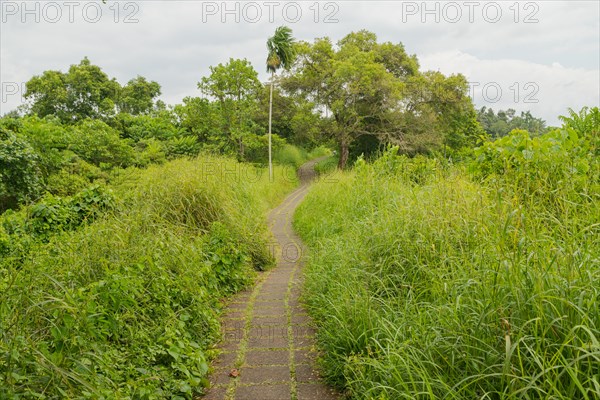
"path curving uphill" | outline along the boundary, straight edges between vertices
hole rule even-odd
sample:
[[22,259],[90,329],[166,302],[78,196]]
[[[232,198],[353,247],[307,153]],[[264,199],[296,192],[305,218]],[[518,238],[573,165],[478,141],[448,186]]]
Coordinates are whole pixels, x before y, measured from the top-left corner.
[[215,370],[210,379],[211,388],[203,400],[333,400],[339,397],[318,378],[315,366],[315,331],[310,325],[310,320],[299,301],[302,282],[302,257],[304,247],[300,239],[293,231],[292,222],[293,213],[308,191],[310,182],[315,177],[314,166],[322,157],[302,165],[298,172],[302,184],[283,201],[281,205],[271,211],[268,218],[274,241],[272,248],[277,258],[277,267],[263,274],[254,288],[235,296],[227,308],[223,322],[224,340],[219,347],[224,351],[213,364]]

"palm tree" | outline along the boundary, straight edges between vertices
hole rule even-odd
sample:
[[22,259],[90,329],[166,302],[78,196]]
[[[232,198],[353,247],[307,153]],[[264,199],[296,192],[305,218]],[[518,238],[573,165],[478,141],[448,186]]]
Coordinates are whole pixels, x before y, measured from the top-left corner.
[[269,152],[269,176],[271,181],[273,179],[272,162],[271,135],[272,123],[272,109],[273,95],[274,75],[277,70],[282,67],[287,70],[292,66],[295,57],[294,44],[294,39],[292,35],[292,30],[286,26],[280,26],[275,31],[274,35],[267,40],[268,55],[266,60],[267,72],[271,73],[270,93],[269,112],[268,142]]
[[569,127],[585,135],[591,134],[592,135],[598,135],[600,126],[600,113],[598,107],[588,108],[590,107],[585,106],[578,113],[569,107],[568,110],[569,116],[559,116],[558,118],[563,122],[565,126]]

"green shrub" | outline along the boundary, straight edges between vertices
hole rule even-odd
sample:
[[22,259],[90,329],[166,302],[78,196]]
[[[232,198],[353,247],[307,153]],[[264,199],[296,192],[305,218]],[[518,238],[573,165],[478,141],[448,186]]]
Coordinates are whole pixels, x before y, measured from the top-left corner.
[[81,175],[71,173],[64,169],[63,169],[58,172],[49,176],[46,181],[46,190],[52,194],[63,197],[72,195],[82,190],[86,187],[90,185],[90,181]]
[[[249,135],[244,142],[245,149],[244,150],[244,156],[246,161],[268,165],[268,135],[256,136],[258,135]],[[275,134],[272,134],[271,142],[272,148],[272,158],[275,160],[276,155],[281,148],[286,145],[285,139],[282,138]]]
[[315,164],[314,169],[317,174],[321,176],[329,174],[335,172],[339,163],[339,156],[332,156],[322,160]]
[[23,208],[17,213],[3,215],[0,220],[7,232],[13,236],[26,235],[39,239],[47,240],[54,234],[58,232],[72,230],[86,222],[91,222],[114,205],[114,200],[112,192],[98,185],[93,185],[79,192],[71,197],[59,197],[51,194],[47,194],[34,204]]
[[557,194],[578,202],[582,194],[596,194],[600,188],[600,160],[594,154],[594,138],[580,133],[570,128],[555,129],[539,137],[531,138],[527,131],[515,130],[508,135],[493,142],[487,142],[475,151],[476,160],[470,165],[470,171],[478,177],[483,177],[491,181],[498,181],[516,196],[525,199],[531,197],[552,207],[556,207],[555,200]]
[[68,128],[62,125],[59,119],[49,116],[43,119],[36,116],[30,116],[19,119],[20,125],[19,131],[40,157],[40,169],[43,176],[46,177],[60,170],[64,164],[65,160],[64,151],[68,148],[71,138],[71,134]]
[[102,168],[109,169],[115,167],[126,167],[134,164],[135,158],[135,153],[129,142],[120,138],[118,132],[103,122],[98,120],[84,120],[79,124],[72,128],[72,137],[68,147],[86,161]]
[[175,119],[173,115],[168,112],[164,112],[156,115],[140,115],[134,116],[126,113],[122,113],[116,116],[113,124],[121,133],[122,137],[131,139],[137,142],[146,139],[155,139],[165,141],[173,138],[180,137],[184,134],[184,130],[176,126]]
[[136,147],[139,151],[137,160],[136,164],[140,166],[147,166],[151,164],[163,164],[166,160],[166,156],[164,146],[161,142],[155,139],[148,139],[140,141],[136,144]]
[[3,128],[0,128],[0,213],[7,209],[17,207],[18,204],[29,201],[35,198],[41,190],[42,184],[39,174],[39,167],[40,157],[28,143],[16,134]]
[[308,153],[307,157],[309,160],[325,156],[331,155],[332,153],[330,149],[324,146],[318,146],[312,150]]
[[184,136],[180,137],[172,138],[164,142],[164,147],[167,158],[172,159],[184,156],[193,157],[197,156],[200,150],[200,144],[195,136]]
[[283,165],[289,165],[293,166],[297,168],[303,164],[308,159],[307,154],[305,150],[289,144],[285,144],[273,154],[273,161]]

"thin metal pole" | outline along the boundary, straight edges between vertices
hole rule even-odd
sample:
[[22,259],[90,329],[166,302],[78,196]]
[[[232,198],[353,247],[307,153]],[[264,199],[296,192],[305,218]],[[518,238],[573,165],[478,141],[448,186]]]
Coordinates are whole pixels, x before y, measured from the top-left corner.
[[273,84],[274,72],[272,72],[270,90],[269,116],[268,140],[268,146],[269,168],[269,177],[271,182],[273,182],[272,156],[272,146],[271,135],[272,117],[272,113],[273,91]]

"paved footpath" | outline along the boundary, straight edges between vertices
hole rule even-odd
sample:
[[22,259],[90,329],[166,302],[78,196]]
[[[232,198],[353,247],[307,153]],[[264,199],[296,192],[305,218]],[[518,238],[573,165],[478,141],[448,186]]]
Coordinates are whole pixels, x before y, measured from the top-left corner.
[[314,175],[314,164],[321,159],[316,159],[302,166],[299,171],[301,186],[287,197],[280,206],[269,213],[269,224],[276,243],[273,248],[277,256],[277,267],[263,274],[254,288],[234,296],[228,306],[223,318],[224,340],[219,346],[224,352],[213,362],[214,372],[210,379],[211,387],[207,395],[200,399],[207,400],[331,400],[340,398],[319,379],[315,366],[315,331],[311,326],[309,318],[299,301],[299,297],[303,280],[301,257],[304,247],[292,228],[292,218],[294,211],[308,191],[310,181]]

